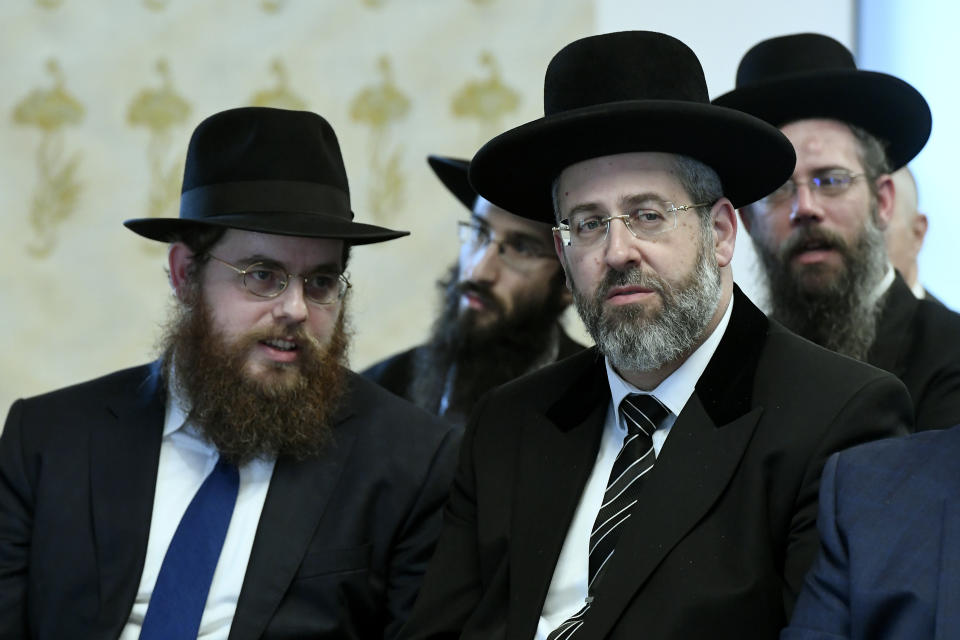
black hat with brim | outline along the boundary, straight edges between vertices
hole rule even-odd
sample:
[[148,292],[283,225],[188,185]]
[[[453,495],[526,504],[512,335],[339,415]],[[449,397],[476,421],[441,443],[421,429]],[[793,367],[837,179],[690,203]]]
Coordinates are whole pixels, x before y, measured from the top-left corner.
[[552,221],[552,183],[566,167],[593,158],[631,152],[659,152],[689,156],[711,167],[721,179],[724,194],[738,207],[754,202],[782,185],[794,170],[795,154],[791,144],[776,128],[748,114],[710,104],[701,64],[689,47],[678,40],[661,33],[629,31],[594,36],[575,41],[556,54],[547,68],[544,85],[544,117],[503,133],[482,146],[470,163],[469,179],[480,195],[501,207],[539,221]]
[[468,173],[470,162],[465,159],[430,154],[427,159],[429,165],[437,177],[456,198],[461,201],[468,210],[472,211],[478,194],[469,182]]
[[885,73],[857,70],[852,54],[839,42],[821,34],[805,33],[774,38],[757,44],[746,53],[738,68],[736,89],[714,99],[714,104],[739,110],[778,126],[805,119],[832,119],[855,125],[884,142],[892,171],[906,165],[923,148],[931,133],[932,117],[928,104],[920,93],[907,82]]
[[368,244],[399,238],[410,233],[372,225],[353,222],[347,178],[338,142],[331,126],[319,115],[309,112],[257,107],[245,107],[217,113],[204,120],[194,131],[187,150],[179,218],[142,218],[124,221],[124,225],[141,236],[169,243],[180,239],[185,231],[201,226],[230,228],[272,234],[345,240],[351,244]]

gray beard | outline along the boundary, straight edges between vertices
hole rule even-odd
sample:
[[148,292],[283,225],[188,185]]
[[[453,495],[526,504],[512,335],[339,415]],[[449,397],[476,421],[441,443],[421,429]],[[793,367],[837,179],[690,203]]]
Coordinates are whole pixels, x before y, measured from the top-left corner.
[[[700,250],[696,267],[688,279],[676,288],[652,273],[645,273],[640,269],[625,271],[609,271],[593,296],[587,296],[574,285],[574,299],[576,307],[588,331],[601,351],[618,371],[654,371],[689,354],[702,341],[705,330],[716,312],[722,292],[720,274],[715,255],[709,245],[703,244]],[[604,309],[604,303],[611,287],[633,284],[648,287],[658,292],[661,298],[661,309],[652,313],[637,305]]]
[[[865,361],[875,340],[884,296],[872,300],[872,290],[882,278],[887,268],[887,259],[883,233],[870,219],[853,247],[835,233],[809,228],[796,232],[778,252],[768,250],[755,237],[753,241],[767,282],[771,309],[771,317],[799,335],[834,352]],[[816,237],[842,253],[845,268],[831,279],[824,278],[815,268],[793,270],[789,261],[798,245],[809,237]]]

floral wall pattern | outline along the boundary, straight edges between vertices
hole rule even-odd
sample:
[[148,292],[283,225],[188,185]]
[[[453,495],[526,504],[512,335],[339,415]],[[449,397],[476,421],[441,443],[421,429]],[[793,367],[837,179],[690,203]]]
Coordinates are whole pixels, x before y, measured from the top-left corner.
[[356,219],[411,230],[410,238],[354,250],[349,272],[354,287],[349,304],[354,340],[350,358],[356,369],[417,342],[426,335],[439,303],[435,282],[457,255],[455,223],[465,212],[432,175],[424,159],[430,152],[469,158],[484,141],[503,130],[542,115],[542,77],[549,59],[563,44],[594,32],[593,0],[320,0],[141,0],[137,2],[34,0],[0,3],[0,81],[0,195],[4,244],[0,264],[9,276],[0,280],[0,320],[5,352],[0,369],[0,405],[5,410],[13,400],[155,358],[155,343],[173,302],[164,270],[166,250],[125,230],[121,221],[138,216],[177,216],[183,157],[191,130],[209,113],[246,104],[313,110],[331,121],[344,151]]

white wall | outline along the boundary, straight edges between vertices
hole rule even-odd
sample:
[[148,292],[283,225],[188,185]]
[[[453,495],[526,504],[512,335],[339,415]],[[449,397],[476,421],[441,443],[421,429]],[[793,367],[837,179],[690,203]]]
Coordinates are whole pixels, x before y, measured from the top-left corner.
[[957,275],[955,251],[956,239],[960,233],[960,217],[953,210],[959,207],[951,185],[956,180],[955,167],[956,156],[950,151],[960,140],[960,122],[955,114],[960,94],[956,79],[956,65],[960,57],[960,42],[955,31],[960,9],[955,3],[920,0],[875,0],[861,2],[860,10],[858,63],[863,68],[890,73],[909,82],[922,93],[930,105],[933,116],[932,135],[925,148],[910,164],[918,183],[920,209],[929,217],[929,228],[924,247],[920,255],[920,279],[929,290],[954,309],[960,308],[960,279]]
[[[652,30],[667,33],[685,42],[698,56],[703,66],[711,97],[715,97],[734,88],[736,69],[743,54],[757,42],[774,36],[809,31],[824,33],[853,48],[855,12],[852,0],[808,0],[802,4],[777,0],[762,2],[755,0],[729,0],[722,2],[707,2],[703,0],[674,0],[667,2],[648,0],[597,0],[597,29],[599,33],[632,29]],[[734,277],[743,290],[763,307],[764,299],[756,270],[756,258],[749,238],[741,224],[734,260]]]

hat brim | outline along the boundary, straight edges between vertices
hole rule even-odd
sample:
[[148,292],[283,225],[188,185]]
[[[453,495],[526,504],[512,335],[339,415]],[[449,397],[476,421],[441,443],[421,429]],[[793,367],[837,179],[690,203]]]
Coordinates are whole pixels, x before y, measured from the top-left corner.
[[461,159],[436,155],[429,155],[427,159],[429,165],[437,177],[445,186],[468,210],[472,211],[478,195],[470,183],[468,177],[469,161]]
[[667,100],[630,100],[571,110],[539,119],[508,131],[492,139],[477,152],[470,164],[469,179],[481,196],[518,215],[543,222],[553,222],[552,183],[566,167],[591,158],[634,152],[659,152],[689,156],[711,167],[721,179],[724,193],[737,208],[762,198],[782,185],[792,175],[796,158],[792,145],[777,129],[758,119],[738,111],[703,103]]
[[713,104],[743,111],[777,126],[804,119],[824,118],[847,122],[863,129],[885,142],[892,171],[902,167],[918,154],[929,138],[932,125],[932,116],[927,102],[917,90],[905,81],[884,73],[856,70],[833,70],[786,76],[733,90],[714,99]]
[[165,242],[176,242],[184,231],[201,226],[230,228],[271,234],[343,240],[353,245],[369,244],[387,241],[409,235],[409,231],[399,231],[373,225],[353,222],[342,217],[313,213],[273,211],[266,212],[233,213],[197,219],[169,218],[143,218],[126,220],[123,224],[133,232],[150,239]]

